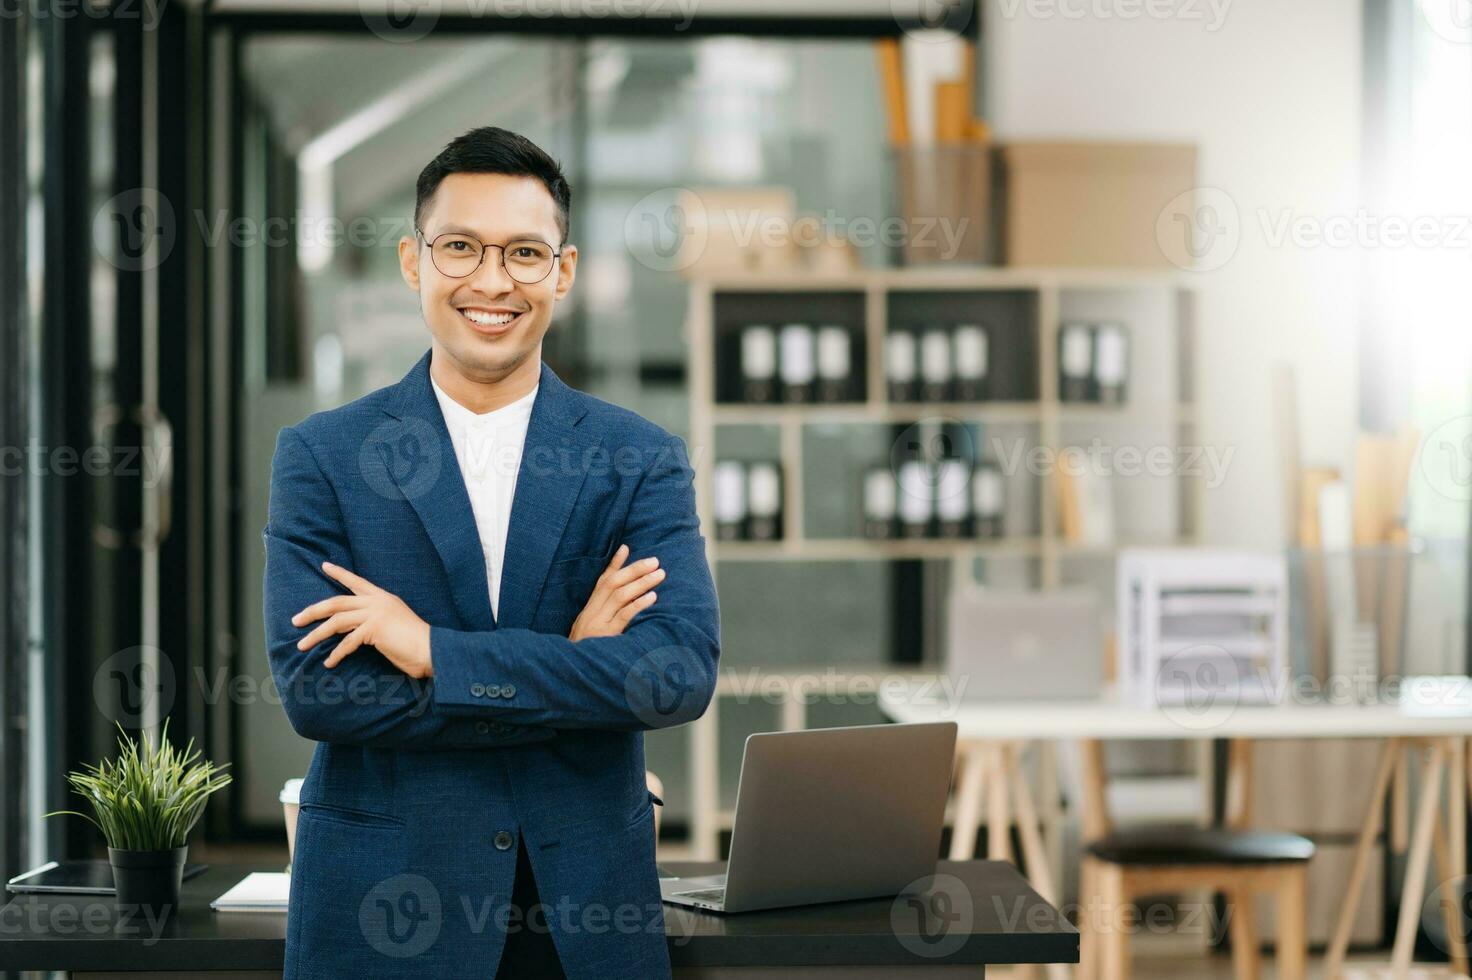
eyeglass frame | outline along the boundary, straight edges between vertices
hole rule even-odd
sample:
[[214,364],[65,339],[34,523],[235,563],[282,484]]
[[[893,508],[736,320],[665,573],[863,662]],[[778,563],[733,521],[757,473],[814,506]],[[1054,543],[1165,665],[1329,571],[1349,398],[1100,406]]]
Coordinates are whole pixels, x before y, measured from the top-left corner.
[[[508,246],[517,242],[533,242],[550,246],[550,243],[538,239],[526,238],[513,239],[505,245],[484,242],[475,236],[459,232],[444,232],[431,241],[417,224],[414,229],[418,238],[422,239],[431,252],[431,263],[440,274],[450,278],[463,279],[474,275],[483,266],[485,254],[489,248],[496,248],[500,251],[502,268],[511,280],[522,285],[536,285],[546,280],[560,259],[566,246],[565,242],[552,254],[553,262],[541,278],[531,282],[524,282],[511,275],[505,263],[505,251]],[[449,235],[454,235],[476,241],[481,247],[480,257],[476,267],[462,276],[453,276],[440,270],[433,258],[433,242]]]

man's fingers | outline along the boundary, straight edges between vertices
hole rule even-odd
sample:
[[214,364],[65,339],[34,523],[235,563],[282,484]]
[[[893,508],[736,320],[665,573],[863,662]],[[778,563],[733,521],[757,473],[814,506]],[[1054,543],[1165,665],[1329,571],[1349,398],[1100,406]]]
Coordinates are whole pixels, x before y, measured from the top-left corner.
[[630,553],[629,545],[619,546],[609,564],[599,578],[583,610],[583,614],[595,622],[610,622],[621,606],[649,589],[663,577],[662,570],[655,578],[643,582],[658,570],[658,559],[652,556],[624,566],[625,561]]
[[367,615],[360,610],[350,610],[334,614],[298,642],[298,649],[307,650],[333,635],[349,631],[364,621]]
[[608,576],[605,585],[610,592],[614,591],[647,574],[658,567],[658,558],[650,557],[630,564]]
[[362,599],[355,595],[338,595],[312,604],[293,616],[291,621],[293,625],[300,626],[323,619],[335,613],[362,606]]
[[621,607],[647,592],[665,578],[665,569],[656,569],[618,589],[614,594],[614,602]]
[[627,566],[622,566],[629,553],[628,545],[621,545],[605,570],[600,576],[585,606],[586,611],[598,614],[612,597],[615,590],[633,577],[642,573],[645,563],[637,562]]
[[347,587],[356,595],[364,595],[373,594],[381,591],[372,583],[347,569],[329,562],[323,562],[322,569],[325,574]]
[[324,662],[325,668],[332,668],[361,646],[364,641],[365,634],[364,627],[360,626],[352,630],[332,652]]
[[654,604],[658,594],[652,591],[644,594],[626,604],[617,612],[613,618],[615,622],[625,625],[638,613]]
[[618,547],[609,563],[600,577],[600,583],[622,566],[629,552],[628,546],[625,544]]

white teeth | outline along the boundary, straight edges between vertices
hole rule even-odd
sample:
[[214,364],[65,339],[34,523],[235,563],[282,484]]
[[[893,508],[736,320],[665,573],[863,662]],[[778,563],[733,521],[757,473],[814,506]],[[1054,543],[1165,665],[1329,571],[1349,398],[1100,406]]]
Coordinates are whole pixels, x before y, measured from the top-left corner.
[[505,313],[499,314],[491,314],[477,310],[463,309],[459,311],[468,319],[480,325],[503,325],[515,318],[516,314]]

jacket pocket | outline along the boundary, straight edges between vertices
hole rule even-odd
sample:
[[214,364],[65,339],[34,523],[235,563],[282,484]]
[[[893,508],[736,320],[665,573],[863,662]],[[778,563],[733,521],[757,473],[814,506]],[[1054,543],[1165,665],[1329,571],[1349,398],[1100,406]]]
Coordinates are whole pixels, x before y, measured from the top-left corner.
[[[551,607],[561,607],[561,618],[567,618],[566,613],[571,612],[573,618],[588,602],[599,578],[609,559],[595,555],[587,555],[555,562],[550,567],[541,599]],[[573,619],[568,618],[569,625]]]
[[643,821],[650,818],[655,802],[658,798],[651,792],[646,792],[646,799],[641,807],[639,807],[633,817],[628,820],[627,826],[631,828]]
[[594,578],[601,574],[613,557],[613,549],[606,554],[589,554],[560,559],[553,562],[549,565],[547,578],[548,582],[564,580],[570,577],[582,577],[592,573]]
[[361,826],[397,828],[402,828],[406,825],[404,820],[391,815],[331,804],[313,802],[301,804],[302,811],[310,811],[313,817]]

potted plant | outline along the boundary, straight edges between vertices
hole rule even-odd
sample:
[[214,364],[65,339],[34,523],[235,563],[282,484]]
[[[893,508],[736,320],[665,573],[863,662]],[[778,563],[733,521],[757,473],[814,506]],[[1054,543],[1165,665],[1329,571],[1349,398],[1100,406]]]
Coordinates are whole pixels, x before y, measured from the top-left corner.
[[57,812],[84,817],[98,827],[106,841],[116,888],[116,903],[123,908],[149,906],[165,917],[178,906],[188,835],[199,819],[210,795],[230,783],[230,776],[212,762],[201,759],[191,740],[181,752],[167,740],[167,723],[156,747],[145,734],[140,744],[123,733],[118,737],[119,758],[67,774],[71,788],[88,801],[96,817],[70,810]]

